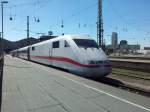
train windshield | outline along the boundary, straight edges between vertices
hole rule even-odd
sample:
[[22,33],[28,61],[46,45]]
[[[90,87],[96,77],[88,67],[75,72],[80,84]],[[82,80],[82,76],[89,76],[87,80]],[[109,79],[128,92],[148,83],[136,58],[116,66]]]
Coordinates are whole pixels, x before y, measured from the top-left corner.
[[83,48],[99,48],[99,47],[95,41],[94,40],[84,39],[73,39],[75,43],[76,43],[78,47]]

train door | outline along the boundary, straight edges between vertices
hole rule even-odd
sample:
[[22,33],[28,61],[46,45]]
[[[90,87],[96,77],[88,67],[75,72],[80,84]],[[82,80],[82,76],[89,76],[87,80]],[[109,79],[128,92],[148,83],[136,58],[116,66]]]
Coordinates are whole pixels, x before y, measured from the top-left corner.
[[52,57],[52,52],[53,48],[52,47],[52,43],[50,43],[49,48],[49,57]]
[[[52,54],[53,48],[52,47],[52,43],[50,43],[49,46],[49,58],[51,59],[52,58]],[[49,64],[52,65],[52,61],[50,60],[49,59]]]

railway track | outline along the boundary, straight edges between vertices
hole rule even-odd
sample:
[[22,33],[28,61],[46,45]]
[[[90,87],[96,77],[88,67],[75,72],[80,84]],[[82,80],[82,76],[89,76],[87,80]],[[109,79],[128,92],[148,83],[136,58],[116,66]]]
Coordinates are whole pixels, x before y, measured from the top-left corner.
[[108,77],[105,77],[101,79],[92,78],[92,80],[102,83],[115,87],[126,90],[130,92],[131,92],[142,95],[149,97],[150,97],[150,91],[140,88],[136,87],[132,85],[130,85],[117,79]]
[[141,71],[150,73],[150,61],[148,60],[143,61],[133,60],[135,61],[127,60],[125,62],[124,58],[123,60],[115,59],[116,60],[112,59],[111,60],[111,64],[113,68],[120,68],[124,69],[133,70]]
[[139,94],[149,97],[150,97],[150,91],[148,91],[144,89],[136,87],[134,87],[130,85],[120,85],[120,88],[133,92]]
[[150,73],[140,72],[142,71],[129,70],[123,69],[113,68],[112,70],[112,74],[116,75],[125,76],[131,78],[139,79],[144,80],[150,81]]
[[141,57],[135,56],[131,57],[127,56],[114,56],[116,57],[112,56],[109,56],[109,58],[116,59],[128,59],[141,60],[150,60],[150,57],[146,56],[148,57],[145,56]]

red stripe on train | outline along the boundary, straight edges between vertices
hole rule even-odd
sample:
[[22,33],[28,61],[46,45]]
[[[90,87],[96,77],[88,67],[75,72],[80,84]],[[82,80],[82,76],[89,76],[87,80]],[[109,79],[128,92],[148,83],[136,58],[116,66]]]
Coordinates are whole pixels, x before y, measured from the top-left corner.
[[[70,63],[81,67],[100,67],[103,65],[95,65],[89,64],[91,65],[82,64],[69,58],[61,57],[55,57],[41,56],[30,56],[33,58],[43,59],[53,61],[51,60],[57,61],[61,61]],[[111,67],[111,65],[107,65],[109,64],[105,65],[102,66],[106,67]]]

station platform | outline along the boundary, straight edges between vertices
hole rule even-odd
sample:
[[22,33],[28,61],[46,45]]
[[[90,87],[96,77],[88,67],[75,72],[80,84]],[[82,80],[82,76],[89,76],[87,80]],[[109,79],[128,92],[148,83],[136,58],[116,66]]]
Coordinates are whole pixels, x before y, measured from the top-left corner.
[[2,112],[150,112],[150,98],[128,92],[124,90],[110,86],[88,79],[81,77],[52,68],[24,60],[9,56],[5,56],[4,74],[3,79],[3,85],[2,108]]

